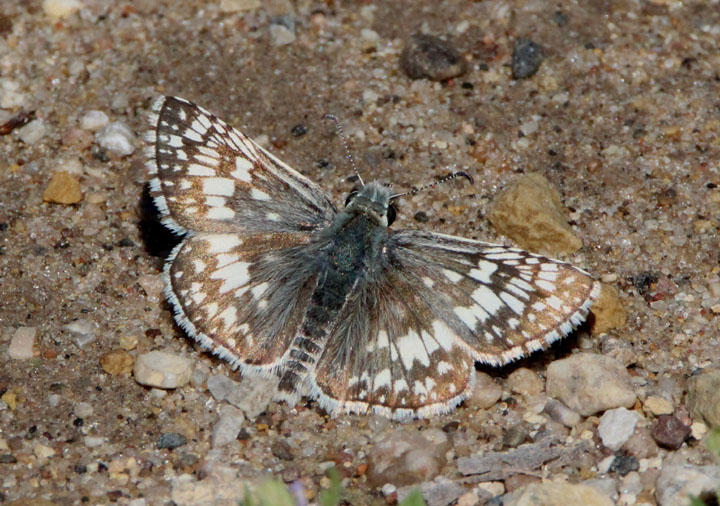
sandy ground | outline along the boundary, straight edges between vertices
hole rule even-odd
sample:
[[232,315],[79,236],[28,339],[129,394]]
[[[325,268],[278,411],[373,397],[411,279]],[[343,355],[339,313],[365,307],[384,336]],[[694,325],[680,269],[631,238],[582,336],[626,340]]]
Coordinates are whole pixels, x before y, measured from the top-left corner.
[[[243,12],[223,12],[217,3],[83,0],[79,9],[60,19],[38,0],[5,0],[0,11],[0,125],[33,110],[35,122],[0,137],[0,390],[0,455],[0,501],[42,497],[56,503],[167,502],[181,474],[203,479],[216,466],[231,470],[231,483],[254,482],[267,475],[301,483],[311,498],[323,485],[326,462],[349,462],[345,483],[354,504],[385,504],[386,498],[366,476],[368,458],[379,435],[443,428],[455,434],[438,473],[452,480],[459,478],[455,460],[460,455],[503,447],[502,438],[528,408],[522,399],[509,393],[506,381],[513,369],[490,373],[505,391],[502,401],[487,409],[462,406],[451,414],[401,425],[373,417],[328,418],[312,404],[294,410],[273,403],[259,421],[245,421],[245,439],[214,449],[209,438],[222,406],[206,391],[202,379],[164,394],[137,384],[130,375],[105,373],[99,362],[108,352],[126,347],[132,356],[159,348],[191,357],[203,374],[233,374],[224,363],[203,353],[176,328],[160,293],[159,272],[173,238],[154,225],[142,198],[146,178],[140,138],[152,100],[163,93],[183,96],[218,113],[329,190],[339,204],[352,186],[345,179],[352,174],[332,127],[320,119],[328,111],[340,116],[365,179],[381,178],[401,189],[423,184],[457,166],[475,175],[475,185],[453,183],[403,201],[396,227],[424,227],[440,232],[503,242],[485,218],[495,195],[520,173],[540,172],[560,191],[571,225],[585,246],[568,259],[616,287],[629,316],[626,325],[605,335],[572,339],[570,345],[522,364],[543,379],[549,361],[581,349],[618,357],[644,391],[662,390],[682,415],[687,378],[698,369],[718,364],[718,248],[720,96],[720,6],[715,2],[631,1],[612,2],[432,1],[408,2],[275,2]],[[397,63],[405,40],[418,30],[447,37],[467,60],[467,73],[444,83],[407,78]],[[570,441],[589,429],[595,445],[588,457],[534,477],[567,476],[572,483],[601,476],[598,465],[609,454],[595,435],[596,417],[565,433]],[[129,127],[133,154],[104,149],[81,119],[94,109]],[[544,48],[545,58],[537,74],[513,81],[509,65],[515,39],[526,36]],[[43,194],[56,171],[67,171],[79,182],[82,200],[68,205],[44,202]],[[33,359],[9,359],[9,343],[21,327],[36,328]],[[660,462],[676,454],[695,464],[710,462],[701,442],[690,438],[678,452],[659,450]],[[655,468],[637,471],[642,486],[626,503],[655,503]],[[183,433],[188,444],[175,450],[156,448],[161,433]],[[274,22],[295,36],[285,45],[270,28]],[[276,447],[278,439],[288,440],[294,456],[288,461]],[[544,429],[543,421],[525,422],[528,434]],[[525,483],[505,479],[505,492]],[[428,214],[426,224],[413,219],[419,210]],[[617,488],[625,477],[609,473]],[[86,326],[72,333],[72,322]]]

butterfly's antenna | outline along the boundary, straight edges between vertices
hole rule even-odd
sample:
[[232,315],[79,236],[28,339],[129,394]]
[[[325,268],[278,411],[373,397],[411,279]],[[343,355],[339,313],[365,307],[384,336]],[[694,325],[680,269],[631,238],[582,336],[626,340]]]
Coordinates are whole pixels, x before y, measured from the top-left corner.
[[344,132],[342,125],[340,121],[335,115],[331,114],[325,114],[323,119],[328,119],[334,122],[335,124],[337,134],[340,139],[344,149],[346,157],[355,173],[355,175],[359,181],[362,186],[364,186],[364,183],[360,175],[356,165],[353,157],[348,147]]
[[433,188],[439,184],[449,181],[458,177],[465,177],[472,185],[474,182],[473,177],[463,171],[457,171],[441,178],[432,183],[422,186],[418,188],[414,187],[410,191],[398,194],[395,194],[390,197],[391,200],[397,198],[404,196],[410,195],[414,195],[418,193],[427,189]]

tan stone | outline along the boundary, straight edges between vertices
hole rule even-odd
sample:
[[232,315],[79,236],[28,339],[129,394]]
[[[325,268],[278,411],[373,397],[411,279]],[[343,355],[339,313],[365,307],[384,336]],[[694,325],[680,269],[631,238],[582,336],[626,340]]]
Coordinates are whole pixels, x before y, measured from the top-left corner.
[[55,173],[50,181],[43,194],[43,201],[47,202],[63,204],[76,204],[82,200],[82,193],[79,181],[72,175],[67,172],[61,171]]
[[134,366],[134,358],[126,350],[113,350],[103,355],[100,359],[101,366],[106,373],[113,375],[131,374]]
[[602,289],[597,301],[592,305],[591,310],[593,316],[591,328],[591,334],[598,335],[607,332],[612,329],[624,327],[627,319],[627,314],[617,291],[613,286],[603,284]]
[[547,482],[536,484],[532,484],[516,491],[504,504],[508,506],[548,506],[571,505],[596,506],[613,506],[612,500],[595,489],[585,485],[578,485],[566,483]]
[[701,420],[711,427],[720,425],[720,370],[716,369],[709,369],[704,371],[700,374],[692,377],[688,380],[687,391],[687,408],[695,419]]
[[498,195],[488,216],[489,220],[498,232],[508,237],[527,250],[553,256],[572,253],[578,250],[583,244],[572,230],[567,221],[559,193],[544,176],[536,173],[529,173],[517,179]]

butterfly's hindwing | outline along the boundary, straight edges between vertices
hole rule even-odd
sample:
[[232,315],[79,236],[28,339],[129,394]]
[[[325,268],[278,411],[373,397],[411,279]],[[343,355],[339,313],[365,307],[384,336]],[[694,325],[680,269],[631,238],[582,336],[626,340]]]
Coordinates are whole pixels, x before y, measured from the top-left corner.
[[248,235],[200,233],[184,240],[177,248],[166,267],[167,293],[176,313],[176,319],[185,330],[202,344],[246,372],[268,373],[277,369],[281,359],[289,347],[305,314],[307,303],[317,283],[317,272],[312,267],[307,248],[308,236],[303,234],[264,234]]
[[329,411],[377,412],[399,419],[415,416],[425,416],[448,411],[469,395],[474,379],[474,361],[502,365],[544,348],[568,333],[584,319],[593,300],[599,295],[599,285],[583,272],[568,264],[518,250],[454,237],[415,231],[400,231],[390,236],[387,246],[386,266],[380,278],[368,280],[358,295],[352,294],[353,306],[344,310],[318,364],[315,382],[310,388]]

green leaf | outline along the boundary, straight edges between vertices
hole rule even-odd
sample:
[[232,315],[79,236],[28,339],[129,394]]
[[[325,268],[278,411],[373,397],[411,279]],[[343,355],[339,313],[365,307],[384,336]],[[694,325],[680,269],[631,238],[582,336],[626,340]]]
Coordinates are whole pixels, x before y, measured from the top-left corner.
[[707,448],[716,458],[720,458],[720,427],[715,427],[710,430],[707,436],[705,442]]
[[341,481],[339,473],[335,467],[332,467],[327,470],[327,474],[330,479],[331,483],[329,488],[320,492],[318,497],[320,506],[336,506],[339,504],[341,496]]
[[281,482],[277,480],[270,480],[260,483],[251,498],[246,494],[245,505],[250,506],[295,506],[295,502],[287,487]]
[[400,502],[398,506],[426,506],[426,504],[421,493],[418,489],[414,489],[402,502]]
[[701,499],[698,497],[694,496],[690,496],[690,501],[689,506],[707,506],[705,502]]

